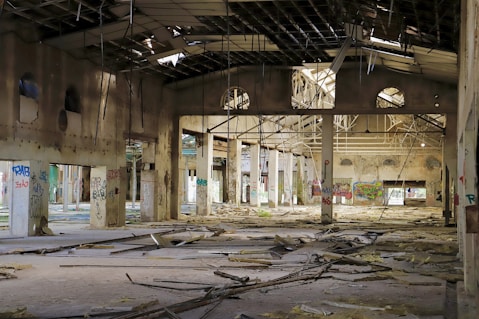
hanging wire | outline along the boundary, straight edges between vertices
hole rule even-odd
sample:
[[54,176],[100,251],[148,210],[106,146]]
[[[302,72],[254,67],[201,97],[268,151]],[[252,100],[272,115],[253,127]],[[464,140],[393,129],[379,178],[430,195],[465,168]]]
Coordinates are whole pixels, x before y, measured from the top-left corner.
[[78,6],[76,18],[77,23],[80,19],[80,18],[82,3],[80,2],[79,1]]
[[[202,133],[203,133],[207,132],[205,130],[205,84],[204,73],[203,71],[202,78]],[[206,52],[206,41],[203,45],[203,52]],[[223,105],[222,107],[224,107]]]
[[108,81],[106,93],[104,106],[103,109],[103,120],[104,120],[106,115],[107,105],[109,94],[110,84],[111,82],[112,72],[110,72]]
[[[133,45],[131,45],[130,50],[130,71],[129,92],[129,124],[128,141],[128,145],[132,144],[131,143],[132,120],[132,103],[133,91],[132,85],[133,79]],[[135,0],[130,0],[130,38],[132,42],[133,40],[133,1]]]
[[[227,28],[227,95],[228,99],[227,116],[227,160],[228,169],[226,170],[227,178],[226,176],[227,185],[231,184],[230,183],[230,179],[229,168],[231,164],[230,161],[230,107],[230,100],[231,102],[230,93],[231,75],[230,69],[231,65],[230,46],[230,29],[229,6],[229,0],[226,0]],[[229,198],[227,199],[230,201],[232,200]]]
[[[408,152],[400,171],[398,175],[394,184],[396,185],[399,180],[402,173],[407,163],[409,157],[412,151],[414,145],[417,138],[417,135],[415,135]],[[378,220],[379,221],[381,220],[384,213],[388,205],[392,192],[388,195],[387,200]],[[402,186],[404,187],[404,182],[403,180]]]
[[100,90],[100,96],[99,101],[97,118],[95,136],[94,141],[94,145],[96,145],[97,141],[99,126],[100,111],[102,102],[103,89],[104,69],[104,51],[103,30],[103,15],[102,11],[105,0],[103,0],[101,3],[99,10],[100,22],[100,37],[101,59],[101,69]]

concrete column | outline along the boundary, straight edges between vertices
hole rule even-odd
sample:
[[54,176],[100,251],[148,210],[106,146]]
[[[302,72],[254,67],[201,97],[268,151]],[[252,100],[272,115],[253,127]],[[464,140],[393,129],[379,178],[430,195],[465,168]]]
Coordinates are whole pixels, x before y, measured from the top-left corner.
[[125,194],[127,180],[126,179],[126,168],[116,169],[108,169],[105,166],[91,167],[90,191],[91,193],[90,199],[91,210],[90,213],[90,225],[95,228],[116,227],[120,227],[125,225],[125,204],[126,192]]
[[188,163],[188,157],[185,157],[184,171],[183,176],[184,174],[183,187],[179,189],[184,189],[183,202],[185,203],[189,202],[188,197],[189,199],[189,186],[188,188],[190,177],[190,171]]
[[279,154],[278,150],[269,150],[268,171],[268,202],[270,208],[274,208],[278,207],[278,180],[279,182],[278,165]]
[[228,149],[229,147],[229,157],[227,160],[227,186],[228,202],[235,205],[239,206],[241,202],[241,182],[242,178],[241,171],[241,159],[242,145],[241,140],[233,139],[229,141]]
[[212,203],[211,185],[212,177],[213,153],[213,134],[203,133],[198,135],[197,134],[196,152],[197,166],[196,212],[198,216],[206,216],[211,213]]
[[42,234],[42,227],[47,226],[48,222],[48,192],[49,188],[48,177],[48,163],[37,161],[15,161],[12,165],[12,184],[10,188],[11,192],[10,219],[9,223],[11,235],[16,236],[30,236]]
[[63,208],[63,212],[68,212],[69,196],[68,197],[69,191],[69,170],[70,166],[68,165],[63,165],[63,177],[62,188]]
[[305,157],[303,156],[298,156],[297,159],[297,165],[296,163],[297,171],[296,179],[297,189],[297,201],[299,205],[304,205],[307,201],[307,197],[305,183],[304,184],[305,176]]
[[154,222],[159,221],[158,216],[158,172],[155,170],[141,170],[141,181],[140,204],[140,211],[141,221],[148,222]]
[[134,209],[136,205],[137,187],[137,161],[136,152],[134,148],[133,150],[132,159],[131,178],[131,182],[130,191],[131,195],[132,207]]
[[468,222],[473,222],[466,219],[466,207],[468,206],[477,205],[476,179],[474,178],[476,175],[475,142],[476,134],[474,130],[467,129],[464,133],[464,152],[465,156],[463,169],[464,175],[460,177],[464,190],[464,197],[460,200],[464,203],[459,210],[460,212],[459,219],[461,219],[459,230],[462,238],[464,277],[464,285],[467,292],[471,294],[477,293],[477,280],[476,267],[475,263],[476,241],[477,233],[467,233],[468,226]]
[[260,154],[261,148],[259,144],[255,144],[250,146],[250,202],[251,206],[256,207],[260,207],[261,205],[260,198],[259,198],[261,178],[260,161]]
[[[178,117],[174,116],[171,125],[171,129],[172,133],[171,142],[171,176],[172,180],[171,185],[171,198],[170,219],[179,219],[181,212],[181,203],[182,205],[181,195],[183,188],[180,187],[182,184],[180,173],[180,164],[182,160],[182,129],[180,125],[180,121]],[[183,187],[187,187],[186,183]]]
[[284,205],[287,206],[292,206],[293,204],[293,161],[294,157],[292,153],[284,153]]
[[321,218],[322,224],[329,224],[333,222],[332,198],[333,176],[332,177],[333,169],[333,115],[327,114],[323,114],[322,129],[322,185]]
[[75,192],[76,206],[76,211],[79,211],[80,209],[80,204],[82,191],[82,166],[77,166],[77,169],[75,182],[76,194]]
[[[444,138],[443,149],[443,157],[442,174],[443,178],[442,191],[442,200],[443,212],[445,219],[445,224],[456,223],[456,206],[454,202],[454,197],[457,192],[458,185],[454,185],[457,183],[457,153],[458,155],[457,146],[457,116],[454,114],[447,114],[446,119],[447,130]],[[448,170],[448,178],[446,181],[446,167]]]
[[[143,169],[141,170],[140,181],[140,215],[141,221],[150,222],[155,222],[160,221],[159,214],[159,205],[158,200],[160,196],[159,191],[159,174],[157,169],[153,169],[153,164],[155,163],[156,153],[156,143],[146,143],[142,143],[142,157]],[[136,160],[136,154],[134,154],[134,160]]]

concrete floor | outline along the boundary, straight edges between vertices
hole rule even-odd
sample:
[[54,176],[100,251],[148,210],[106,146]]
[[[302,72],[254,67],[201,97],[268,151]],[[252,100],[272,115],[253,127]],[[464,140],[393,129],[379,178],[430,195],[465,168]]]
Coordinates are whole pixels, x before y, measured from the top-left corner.
[[[88,222],[88,210],[66,213],[50,208],[49,226],[56,235],[24,238],[10,238],[7,226],[0,227],[0,318],[74,318],[87,317],[110,318],[147,318],[145,311],[150,310],[157,319],[166,307],[176,313],[162,316],[166,318],[216,319],[235,318],[407,318],[435,319],[448,318],[457,306],[454,289],[461,286],[462,265],[457,259],[456,228],[444,227],[440,209],[432,208],[335,206],[336,223],[325,226],[320,223],[319,207],[262,208],[260,212],[246,206],[237,208],[219,204],[211,216],[203,217],[184,215],[177,222],[139,223],[137,210],[127,210],[128,226],[117,229],[90,229]],[[176,304],[201,297],[209,302],[201,307],[191,301],[192,309],[185,311]],[[217,275],[217,271],[249,280],[242,283]],[[285,276],[291,279],[267,284],[272,280]],[[319,276],[320,267],[330,267]],[[248,287],[245,292],[238,291],[238,287]],[[336,260],[345,254],[347,259]]]

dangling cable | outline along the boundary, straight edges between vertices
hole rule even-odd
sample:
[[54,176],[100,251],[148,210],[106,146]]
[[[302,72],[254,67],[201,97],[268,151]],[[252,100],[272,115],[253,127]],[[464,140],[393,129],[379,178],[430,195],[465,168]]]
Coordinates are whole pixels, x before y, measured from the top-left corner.
[[[415,135],[410,147],[408,153],[399,173],[396,179],[395,184],[396,185],[399,180],[402,173],[407,163],[409,157],[412,151],[412,149],[417,138],[417,135]],[[391,197],[392,193],[387,197],[387,202],[382,211],[380,216],[378,220],[379,221],[381,220],[384,213]],[[404,186],[404,180],[402,185]]]
[[[227,116],[227,121],[228,119],[227,126],[227,162],[228,168],[226,173],[227,175],[226,179],[228,187],[230,183],[230,177],[229,170],[231,164],[230,161],[230,111],[231,107],[230,102],[231,101],[230,94],[231,94],[230,89],[231,76],[230,71],[231,64],[230,49],[230,30],[229,7],[229,0],[226,0],[227,27],[227,95],[228,99]],[[231,202],[231,197],[227,199]]]
[[[129,92],[129,124],[128,141],[128,145],[132,144],[131,143],[132,120],[132,99],[133,91],[132,93],[133,71],[133,45],[131,45],[130,50],[130,71]],[[133,1],[135,0],[130,0],[130,38],[132,42],[133,40]]]
[[141,78],[139,82],[139,87],[138,96],[140,99],[141,119],[141,127],[144,128],[144,109],[143,92],[143,79]]
[[95,135],[94,141],[94,145],[96,145],[97,141],[99,126],[100,111],[102,102],[103,89],[104,69],[104,51],[103,30],[103,15],[102,11],[105,0],[102,0],[99,10],[100,20],[100,37],[101,59],[101,69],[100,90],[100,97],[99,101],[97,119]]
[[104,106],[103,111],[103,120],[105,119],[107,107],[107,103],[109,95],[110,84],[111,82],[112,72],[110,72],[108,81],[106,93]]
[[[203,71],[202,78],[202,129],[202,133],[203,133],[207,132],[205,130],[205,84],[204,73]],[[204,43],[203,46],[203,51],[206,52],[206,43]],[[221,106],[224,107],[224,106],[225,105]]]

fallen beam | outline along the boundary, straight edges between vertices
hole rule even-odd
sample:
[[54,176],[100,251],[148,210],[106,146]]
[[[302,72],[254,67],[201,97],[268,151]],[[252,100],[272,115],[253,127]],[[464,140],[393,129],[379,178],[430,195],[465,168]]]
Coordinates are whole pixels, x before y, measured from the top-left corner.
[[[41,254],[56,252],[67,249],[78,248],[84,246],[92,246],[97,245],[114,242],[123,242],[133,240],[141,239],[151,237],[151,234],[139,235],[132,234],[132,236],[117,238],[98,241],[93,242],[76,244],[72,245],[61,246],[49,248],[43,248],[28,250],[17,250],[0,254],[0,255],[19,254],[26,254],[30,253]],[[188,229],[184,228],[183,229],[171,230],[163,232],[156,234],[162,235],[185,232]]]
[[153,316],[156,318],[160,318],[168,316],[167,310],[174,312],[176,314],[193,309],[218,301],[220,301],[225,298],[252,290],[257,289],[300,281],[316,280],[320,278],[323,273],[328,270],[331,264],[329,263],[322,266],[319,270],[314,273],[310,274],[294,276],[290,278],[282,279],[275,279],[268,281],[246,286],[229,288],[216,288],[209,291],[205,296],[192,299],[165,307],[143,311],[115,317],[112,318],[117,319],[121,319],[144,318],[148,316]]

